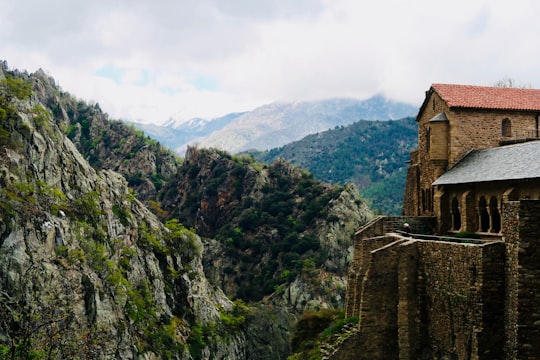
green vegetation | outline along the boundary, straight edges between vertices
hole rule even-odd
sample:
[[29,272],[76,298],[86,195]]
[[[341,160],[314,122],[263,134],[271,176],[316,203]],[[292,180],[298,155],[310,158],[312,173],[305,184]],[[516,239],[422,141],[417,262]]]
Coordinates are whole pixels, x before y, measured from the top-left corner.
[[306,312],[302,314],[294,329],[291,342],[291,350],[292,354],[288,357],[288,360],[319,360],[323,358],[320,351],[321,344],[332,335],[338,336],[345,331],[345,326],[349,324],[353,326],[358,323],[358,317],[345,319],[342,311],[328,309],[324,309],[318,312]]
[[[8,73],[0,85],[0,147],[18,151],[32,131],[45,135],[48,147],[61,138],[56,129],[63,130],[93,167],[121,171],[135,191],[152,188],[138,195],[164,222],[164,226],[154,224],[154,220],[138,216],[135,192],[128,193],[108,190],[103,181],[90,190],[86,187],[95,181],[79,182],[76,167],[69,167],[59,180],[55,174],[38,174],[40,179],[54,179],[51,185],[34,177],[38,171],[29,166],[16,169],[6,166],[0,176],[0,230],[3,236],[24,217],[34,226],[32,234],[47,245],[47,251],[38,254],[32,238],[24,239],[31,269],[21,269],[24,274],[18,289],[0,289],[0,358],[73,358],[80,355],[69,351],[80,350],[85,357],[98,353],[105,337],[123,331],[139,341],[136,345],[139,352],[152,351],[162,358],[175,358],[188,347],[194,358],[200,357],[205,346],[246,330],[253,314],[243,300],[237,299],[230,310],[220,309],[219,318],[204,323],[195,318],[195,313],[187,299],[190,283],[200,273],[193,268],[202,252],[202,243],[191,226],[220,241],[233,263],[227,270],[240,290],[236,297],[255,302],[300,277],[306,282],[315,281],[318,269],[324,266],[326,255],[316,231],[321,222],[340,220],[328,214],[329,203],[340,195],[344,187],[323,184],[310,174],[281,161],[268,165],[258,163],[250,156],[233,156],[216,148],[206,161],[211,163],[209,175],[200,169],[208,169],[206,162],[183,165],[179,177],[176,171],[180,161],[141,132],[118,121],[109,121],[98,104],[90,105],[56,89],[46,96],[47,83],[27,75],[13,76]],[[119,323],[104,325],[96,319],[96,298],[109,301],[118,316],[111,320]],[[81,320],[74,318],[72,303],[81,304],[82,299],[89,326],[88,330],[80,331]],[[146,269],[163,274],[163,281],[158,283],[143,274]],[[38,87],[30,106],[20,104],[31,95],[31,83]],[[184,188],[170,183],[174,181],[191,181],[192,188]],[[260,183],[254,184],[254,171],[265,171]],[[165,293],[164,300],[155,296],[163,286]],[[195,216],[207,209],[202,222]],[[166,301],[170,312],[161,308],[162,301]],[[52,276],[58,268],[65,276]],[[141,262],[148,266],[142,270],[137,267]],[[148,259],[157,261],[152,268]],[[159,201],[148,198],[157,194]],[[110,330],[99,326],[116,326]],[[22,108],[26,116],[18,116]],[[191,327],[191,337],[185,337]]]
[[452,235],[457,238],[476,239],[481,239],[481,235],[471,231],[463,231]]
[[340,184],[355,183],[363,196],[370,202],[373,209],[378,212],[390,215],[401,214],[402,200],[404,189],[407,163],[410,151],[416,147],[417,141],[417,125],[413,118],[392,121],[359,121],[348,126],[340,126],[322,133],[308,136],[301,140],[269,151],[251,153],[257,160],[269,163],[278,158],[282,158],[306,168],[319,179],[330,184]]
[[[286,162],[278,161],[270,165],[262,165],[267,178],[261,186],[257,196],[246,196],[246,192],[252,191],[254,175],[254,160],[246,156],[221,156],[221,152],[208,149],[197,149],[197,159],[184,163],[180,171],[179,184],[172,183],[163,189],[169,203],[174,202],[174,207],[166,207],[170,214],[188,226],[197,226],[201,235],[219,240],[225,245],[227,256],[236,266],[224,268],[228,275],[233,278],[238,288],[236,297],[249,301],[257,301],[279,289],[299,276],[303,276],[309,283],[313,277],[314,271],[322,266],[327,257],[316,232],[317,223],[329,219],[328,204],[339,196],[344,189],[340,185],[329,186],[315,179],[313,175]],[[169,197],[171,189],[182,188],[186,195],[181,198]],[[202,226],[197,218],[205,218]],[[201,210],[203,201],[205,212]]]
[[15,105],[13,104],[14,99],[24,100],[30,97],[31,93],[31,84],[23,79],[14,76],[6,72],[4,79],[0,80],[0,145],[9,145],[13,146],[16,145],[11,138],[10,134],[16,122],[17,117]]
[[223,339],[235,334],[240,331],[245,330],[244,325],[247,319],[254,316],[249,307],[241,300],[234,301],[232,310],[229,312],[222,309],[220,313],[219,321],[215,322],[211,321],[204,324],[199,323],[191,327],[191,333],[188,342],[191,356],[195,359],[201,359],[202,352],[203,348],[212,343],[223,341]]

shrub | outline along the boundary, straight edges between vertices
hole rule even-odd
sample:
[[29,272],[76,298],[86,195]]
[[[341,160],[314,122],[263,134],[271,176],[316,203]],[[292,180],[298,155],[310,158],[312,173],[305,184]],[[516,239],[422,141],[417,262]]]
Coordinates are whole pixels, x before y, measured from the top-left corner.
[[474,232],[468,231],[461,231],[463,232],[456,233],[454,236],[457,238],[462,238],[477,239],[481,239],[481,236],[478,234]]

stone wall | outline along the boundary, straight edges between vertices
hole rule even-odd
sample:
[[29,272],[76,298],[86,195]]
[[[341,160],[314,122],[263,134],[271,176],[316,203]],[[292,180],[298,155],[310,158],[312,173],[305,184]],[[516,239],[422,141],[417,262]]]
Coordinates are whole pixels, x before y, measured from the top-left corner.
[[507,336],[505,350],[508,358],[533,359],[540,359],[540,247],[538,246],[540,238],[540,200],[523,200],[505,203],[505,210],[503,218],[505,226],[504,240],[507,244],[507,263],[506,268],[507,286],[505,320]]
[[[423,278],[425,293],[419,295],[426,306],[420,312],[426,321],[420,327],[421,338],[428,341],[422,345],[419,355],[425,356],[429,353],[429,358],[437,359],[444,358],[467,359],[475,358],[482,359],[503,359],[503,343],[497,340],[501,333],[504,310],[500,299],[504,298],[504,244],[498,242],[476,245],[425,241],[418,244],[420,257],[419,276]],[[484,324],[485,319],[488,323]]]
[[496,242],[483,247],[481,263],[478,269],[482,278],[482,288],[481,292],[482,306],[482,317],[481,322],[482,330],[478,336],[479,357],[486,359],[506,359],[504,350],[505,348],[505,293],[506,289],[505,272],[506,252],[504,243],[500,242]]
[[386,236],[381,236],[377,237],[372,237],[359,241],[355,240],[354,259],[349,269],[348,278],[346,300],[346,318],[358,316],[360,311],[360,306],[364,289],[364,285],[363,281],[370,264],[371,258],[371,252],[387,245],[395,240],[394,238]]
[[502,338],[504,323],[504,269],[505,250],[502,242],[471,244],[417,240],[393,234],[381,237],[364,239],[365,246],[360,267],[363,275],[355,278],[356,283],[361,289],[355,302],[347,304],[347,314],[360,315],[359,330],[353,339],[348,339],[331,359],[337,360],[352,359],[351,352],[355,354],[357,359],[415,359],[419,358],[494,359],[503,358],[504,342]]
[[403,203],[403,214],[409,216],[416,216],[420,215],[419,212],[420,203],[419,205],[420,191],[419,185],[420,183],[420,165],[412,161],[408,168],[406,177],[404,198]]
[[383,235],[398,230],[403,230],[403,223],[409,223],[414,233],[425,234],[429,234],[434,232],[436,225],[436,219],[432,217],[398,217],[400,216],[389,217],[379,216],[371,221],[356,232],[353,247],[353,258],[349,266],[347,285],[346,302],[346,317],[357,316],[359,311],[359,303],[361,299],[362,289],[362,283],[370,256],[371,251],[375,250],[395,240]]

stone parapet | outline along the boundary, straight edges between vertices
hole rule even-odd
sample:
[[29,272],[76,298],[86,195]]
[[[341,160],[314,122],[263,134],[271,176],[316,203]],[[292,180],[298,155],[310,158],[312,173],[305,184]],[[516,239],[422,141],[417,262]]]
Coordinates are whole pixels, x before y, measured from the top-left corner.
[[[357,291],[354,303],[348,303],[347,316],[359,315],[359,333],[332,356],[333,360],[350,359],[344,350],[354,351],[358,359],[393,358],[406,359],[429,358],[453,358],[504,359],[504,300],[505,278],[504,273],[505,247],[503,242],[483,242],[476,244],[453,242],[421,240],[393,234],[383,236],[363,239],[361,261],[355,281],[356,287],[349,283],[349,289]],[[381,227],[382,218],[374,221],[371,228]]]

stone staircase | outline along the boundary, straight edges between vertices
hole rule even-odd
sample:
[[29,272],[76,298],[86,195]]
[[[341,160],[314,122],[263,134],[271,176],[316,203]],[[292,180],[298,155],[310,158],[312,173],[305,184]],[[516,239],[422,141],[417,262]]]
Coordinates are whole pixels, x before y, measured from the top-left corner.
[[320,347],[320,351],[322,356],[322,360],[331,360],[336,351],[343,342],[352,335],[358,332],[358,324],[348,323],[343,326],[340,333],[330,336],[324,340]]

